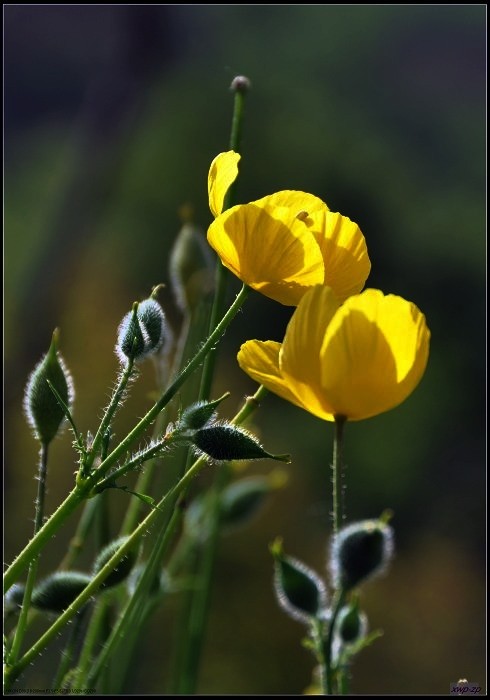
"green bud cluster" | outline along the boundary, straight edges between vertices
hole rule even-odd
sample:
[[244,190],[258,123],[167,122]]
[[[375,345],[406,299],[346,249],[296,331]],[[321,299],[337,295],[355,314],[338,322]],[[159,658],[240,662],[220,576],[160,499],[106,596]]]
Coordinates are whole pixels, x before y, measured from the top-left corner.
[[133,310],[125,315],[118,328],[118,337],[115,351],[122,364],[126,364],[129,359],[140,361],[159,350],[165,338],[165,317],[162,307],[155,299],[149,298],[140,303],[135,303]]

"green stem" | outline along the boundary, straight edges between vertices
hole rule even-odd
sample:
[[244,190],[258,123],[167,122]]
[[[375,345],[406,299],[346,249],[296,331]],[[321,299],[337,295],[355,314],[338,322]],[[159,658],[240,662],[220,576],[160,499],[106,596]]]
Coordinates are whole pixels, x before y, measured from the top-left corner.
[[220,339],[243,304],[251,288],[244,284],[235,300],[213,332],[200,349],[162,396],[124,439],[101,464],[94,474],[78,484],[36,535],[21,552],[6,571],[4,577],[4,589],[5,593],[17,580],[20,574],[53,536],[66,519],[87,496],[91,489],[97,482],[142,434],[174,396],[185,381],[201,363],[208,353]]
[[337,590],[334,595],[334,600],[332,606],[332,616],[329,622],[327,637],[325,644],[325,662],[326,684],[326,690],[325,694],[330,695],[334,694],[334,669],[332,665],[332,650],[333,636],[336,620],[345,600],[345,594],[343,590]]
[[321,620],[315,619],[312,623],[311,633],[318,665],[320,672],[320,694],[325,695],[331,694],[328,691],[328,671],[326,663],[325,652],[323,637],[323,626]]
[[335,536],[338,533],[344,516],[342,489],[343,469],[343,430],[346,419],[342,416],[335,416],[335,425],[333,449],[332,477],[333,489],[333,532]]
[[108,429],[116,411],[119,406],[134,368],[134,359],[129,359],[128,362],[119,378],[118,383],[111,398],[109,405],[106,410],[93,441],[90,451],[83,465],[84,473],[88,474],[101,445],[107,434]]
[[17,663],[5,669],[6,679],[14,680],[34,658],[43,651],[46,646],[52,641],[62,628],[97,591],[105,579],[116,567],[121,559],[133,548],[141,536],[152,526],[155,519],[166,506],[180,495],[207,464],[207,459],[199,458],[179,482],[165,494],[157,505],[141,523],[108,561],[82,592],[67,608],[53,624]]
[[[212,497],[210,501],[210,513],[211,529],[209,537],[205,544],[202,556],[198,561],[198,570],[195,575],[199,583],[196,589],[191,592],[191,598],[180,665],[180,677],[178,681],[178,693],[183,694],[193,694],[196,688],[199,666],[204,640],[210,600],[212,578],[219,539],[221,503],[221,496],[224,489],[229,482],[230,472],[228,465],[223,465],[217,473],[212,489]],[[254,395],[247,398],[242,408],[232,422],[238,425],[243,423],[256,409],[267,392],[266,387],[260,386]]]
[[67,673],[68,673],[75,657],[76,648],[79,640],[83,622],[85,609],[82,609],[77,615],[75,619],[70,633],[70,637],[66,646],[61,654],[61,658],[58,670],[52,685],[52,690],[58,690],[63,687],[63,682]]
[[[27,578],[23,600],[18,622],[9,656],[9,663],[15,663],[19,655],[27,625],[27,620],[30,608],[32,594],[37,574],[39,558],[37,555],[30,563]],[[48,445],[43,443],[40,450],[40,458],[38,472],[38,487],[35,505],[34,536],[38,533],[41,528],[44,516],[44,510],[46,486],[48,451]]]
[[[214,329],[223,311],[228,274],[227,270],[218,257],[216,271],[215,293],[211,313],[209,329],[210,334]],[[230,139],[230,150],[239,153],[241,140],[246,90],[239,89],[235,89],[234,103]],[[209,354],[206,359],[203,369],[199,399],[205,399],[209,398],[216,360],[216,351],[212,350]],[[236,184],[236,180],[230,187],[225,197],[223,211],[229,208],[233,201]]]

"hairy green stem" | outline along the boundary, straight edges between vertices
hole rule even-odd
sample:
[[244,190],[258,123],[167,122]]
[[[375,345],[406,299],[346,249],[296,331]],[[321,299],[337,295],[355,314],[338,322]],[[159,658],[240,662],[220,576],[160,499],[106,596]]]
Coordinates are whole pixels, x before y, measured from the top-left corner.
[[[30,608],[31,600],[38,569],[39,555],[31,561],[29,566],[23,601],[9,656],[9,663],[15,663],[18,658],[27,626],[27,620]],[[48,451],[48,445],[43,443],[40,449],[40,455],[38,473],[38,486],[37,495],[35,503],[34,536],[39,532],[43,522],[46,487]]]
[[54,535],[66,519],[87,496],[95,485],[142,434],[174,396],[185,381],[201,363],[208,353],[222,337],[231,322],[242,306],[250,290],[248,286],[244,285],[234,301],[213,332],[208,338],[193,358],[155,404],[123,440],[108,456],[94,473],[79,483],[35,536],[18,556],[6,571],[4,577],[4,591],[8,590],[16,581],[21,573]]
[[325,652],[326,690],[326,694],[330,695],[334,694],[334,668],[332,662],[332,651],[333,637],[336,620],[345,600],[345,594],[343,590],[339,590],[335,592],[332,607],[332,615],[329,621],[327,637],[325,643]]
[[340,528],[344,515],[342,490],[343,472],[343,430],[346,419],[342,416],[335,416],[335,424],[333,450],[332,476],[333,492],[333,510],[332,514],[333,520],[333,532],[335,536]]

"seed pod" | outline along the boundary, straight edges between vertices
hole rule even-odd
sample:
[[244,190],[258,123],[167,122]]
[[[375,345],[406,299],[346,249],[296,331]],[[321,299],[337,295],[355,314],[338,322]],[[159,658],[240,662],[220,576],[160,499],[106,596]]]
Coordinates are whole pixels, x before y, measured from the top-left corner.
[[321,617],[326,607],[327,601],[326,588],[324,583],[317,573],[300,561],[284,554],[280,542],[276,541],[271,547],[271,551],[274,557],[274,584],[276,597],[280,606],[293,618],[308,624],[313,619]]
[[32,606],[45,612],[60,613],[64,611],[80,594],[92,580],[90,576],[84,573],[76,571],[60,571],[52,574],[45,579],[34,589],[31,600]]
[[219,423],[196,431],[191,439],[198,452],[211,458],[216,461],[245,460],[261,459],[268,458],[281,461],[290,462],[289,455],[273,455],[267,452],[253,435],[244,429],[228,423]]
[[[126,553],[113,570],[101,585],[101,589],[107,589],[117,585],[126,579],[130,573],[136,561],[136,553],[134,549]],[[94,576],[100,571],[116,552],[128,539],[128,537],[121,537],[111,542],[102,549],[94,562],[93,571]]]
[[334,586],[347,592],[366,580],[382,572],[392,558],[394,549],[392,528],[380,520],[367,520],[353,524],[341,529],[334,538],[331,549],[330,564],[330,570]]
[[24,408],[28,421],[32,428],[37,439],[44,445],[49,444],[57,434],[65,418],[65,411],[48,384],[50,382],[68,408],[70,408],[74,398],[74,392],[72,378],[57,348],[59,336],[59,332],[57,328],[53,333],[51,344],[47,353],[34,369],[29,378],[24,395]]

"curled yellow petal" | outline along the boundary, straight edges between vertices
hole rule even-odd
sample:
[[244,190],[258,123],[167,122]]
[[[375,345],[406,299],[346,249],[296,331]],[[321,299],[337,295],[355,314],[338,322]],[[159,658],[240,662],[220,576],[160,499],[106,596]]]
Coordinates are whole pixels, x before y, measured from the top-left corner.
[[350,297],[335,315],[328,327],[321,352],[322,374],[322,387],[336,413],[345,416],[350,420],[362,420],[389,410],[404,401],[416,387],[425,371],[429,352],[430,335],[424,316],[414,304],[394,295],[384,295],[378,290],[369,289],[359,295]]
[[309,287],[324,282],[324,263],[318,243],[305,226],[295,227],[294,223],[296,215],[295,211],[287,207],[273,207],[263,200],[262,207],[256,202],[231,208],[215,219],[208,230],[208,241],[220,257],[223,264],[245,283],[265,295],[285,305],[296,305]]
[[286,381],[282,377],[279,368],[279,355],[282,344],[272,341],[265,341],[251,340],[243,344],[240,349],[237,358],[240,367],[244,371],[253,379],[284,399],[303,408],[289,388]]
[[324,285],[331,286],[340,302],[352,295],[359,293],[363,288],[370,272],[371,266],[364,237],[357,224],[341,214],[330,211],[326,208],[311,212],[305,223],[316,238],[321,250],[325,266],[325,274]]
[[219,154],[212,162],[208,176],[208,193],[210,210],[216,218],[222,211],[225,197],[228,190],[231,185],[236,179],[238,175],[238,163],[241,156],[233,150]]

